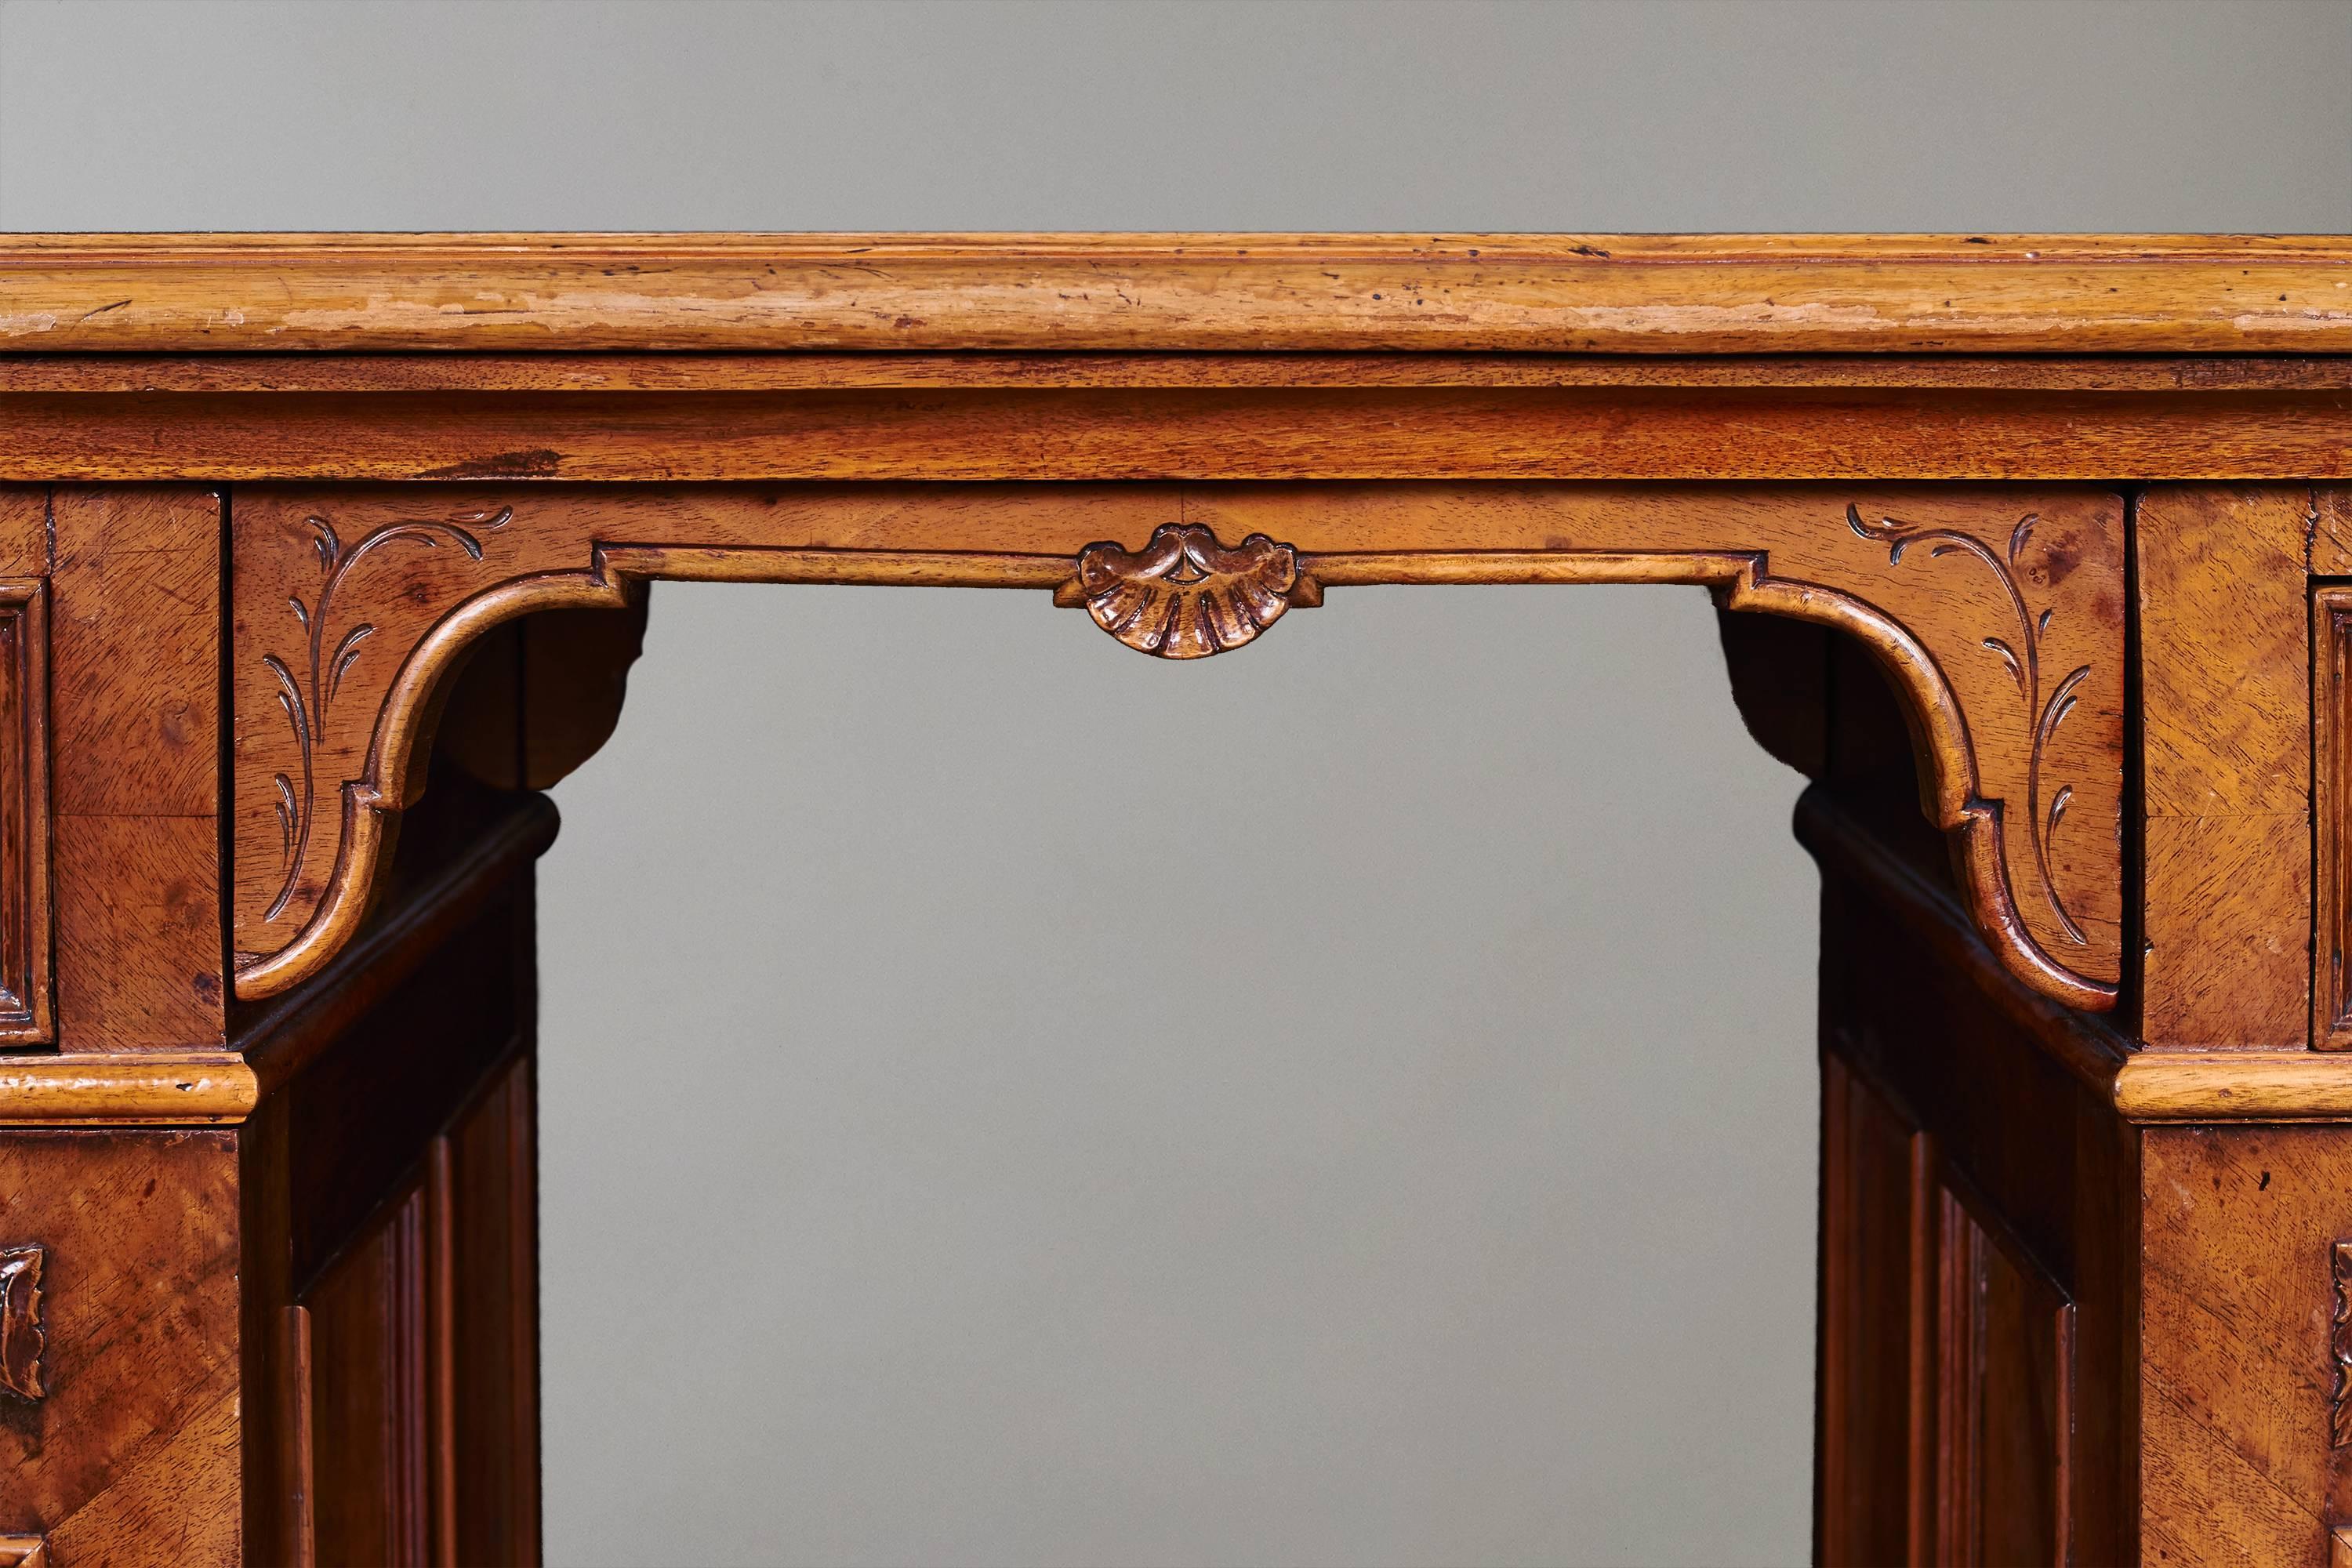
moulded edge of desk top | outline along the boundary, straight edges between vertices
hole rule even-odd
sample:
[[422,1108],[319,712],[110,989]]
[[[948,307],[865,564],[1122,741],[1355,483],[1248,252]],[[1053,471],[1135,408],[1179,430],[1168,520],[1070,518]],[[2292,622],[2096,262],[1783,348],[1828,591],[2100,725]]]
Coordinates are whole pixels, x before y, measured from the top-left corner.
[[[202,1125],[242,1122],[259,1104],[263,1082],[254,1068],[233,1052],[157,1056],[120,1053],[101,1055],[37,1055],[0,1058],[0,1126]],[[2122,1118],[2135,1122],[2323,1121],[2352,1121],[2352,1056],[2317,1052],[2140,1052],[2121,1065],[2112,1082],[2112,1100]]]
[[0,347],[14,352],[805,350],[1569,351],[1607,353],[2322,353],[2352,349],[2352,238],[2325,236],[825,235],[27,235],[0,240]]

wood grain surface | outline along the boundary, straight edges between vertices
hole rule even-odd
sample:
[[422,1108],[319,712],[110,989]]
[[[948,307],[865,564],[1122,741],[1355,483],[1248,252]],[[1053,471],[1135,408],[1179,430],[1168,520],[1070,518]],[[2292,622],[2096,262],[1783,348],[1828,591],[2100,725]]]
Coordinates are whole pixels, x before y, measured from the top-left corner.
[[611,732],[655,579],[1017,587],[1069,607],[1096,656],[1228,653],[1369,608],[1368,584],[1681,583],[1716,594],[1740,709],[1767,748],[1811,776],[1797,828],[1822,865],[1824,1163],[1817,1554],[1822,1562],[2321,1563],[2352,1517],[2352,1057],[2346,979],[2352,665],[2352,238],[2256,237],[604,236],[14,236],[0,247],[0,1037],[52,931],[54,1042],[2,1037],[0,1142],[0,1253],[16,1261],[0,1409],[0,1561],[528,1561],[538,1552],[530,860],[554,831],[545,788]]
[[220,1049],[226,1039],[224,879],[219,853],[222,727],[223,511],[216,491],[187,487],[59,487],[50,503],[55,565],[49,580],[59,1043],[72,1051]]
[[768,480],[1574,479],[1772,480],[2273,479],[2352,477],[2352,394],[2345,391],[2135,391],[1705,387],[1313,385],[1305,387],[962,387],[737,392],[88,394],[0,393],[0,480]]
[[2310,1038],[2310,625],[2306,565],[2314,516],[2308,486],[2156,488],[2137,505],[2144,811],[2144,978],[2140,1035],[2156,1047],[2303,1047]]
[[2313,939],[2311,1043],[2318,1050],[2352,1049],[2352,972],[2347,972],[2347,954],[2352,954],[2352,587],[2337,585],[2314,589],[2312,627],[2312,789],[2315,914]]
[[53,962],[56,942],[52,872],[49,587],[51,500],[46,487],[0,487],[0,1047],[51,1043],[55,1037]]
[[43,579],[0,580],[0,1044],[47,1044],[54,1039],[52,965],[55,942],[51,879],[52,843],[47,592]]
[[246,490],[236,509],[235,637],[238,988],[248,998],[282,991],[329,960],[364,913],[397,810],[415,797],[436,680],[485,629],[533,608],[625,604],[630,581],[660,576],[1052,587],[1077,584],[1082,555],[1099,541],[1140,547],[1163,524],[1202,525],[1232,543],[1262,533],[1297,555],[1302,584],[1680,582],[1715,586],[1729,605],[1829,624],[1864,641],[1910,695],[1924,742],[1934,820],[1956,837],[1980,929],[2031,983],[2083,1007],[2112,1005],[2120,972],[2122,500],[2096,490],[1682,492],[1559,487],[1058,487],[911,489]]
[[45,1534],[56,1568],[117,1563],[230,1564],[239,1561],[236,1155],[233,1132],[154,1133],[13,1131],[0,1140],[0,1241],[41,1243],[47,1394],[37,1405],[0,1396],[0,1530]]
[[2338,238],[2268,237],[1323,235],[438,235],[18,236],[0,244],[0,343],[17,351],[788,349],[1527,350],[1607,352],[2343,352],[2352,342],[2352,246]]
[[[1822,862],[1823,1133],[1816,1560],[1832,1565],[2129,1562],[2137,1526],[2126,1464],[2137,1376],[2137,1137],[2115,1114],[2099,1084],[2047,1048],[2058,1012],[2004,974],[1975,979],[1948,958],[1941,914],[1921,879],[1885,877],[1884,855],[1826,783],[1807,791],[1802,834]],[[2095,1032],[2105,1022],[2073,1015],[2073,1024]]]
[[2197,393],[2352,392],[2352,354],[2213,355],[1739,353],[1611,354],[1524,352],[1448,353],[1088,352],[495,353],[375,353],[361,355],[239,352],[180,354],[11,352],[0,343],[0,394],[740,393],[833,390],[1060,389],[1557,388]]
[[2241,1126],[2150,1130],[2144,1137],[2141,1246],[2144,1262],[2141,1470],[2143,1562],[2189,1565],[2325,1563],[2330,1525],[2352,1513],[2352,1450],[2334,1447],[2331,1415],[2337,1390],[2330,1332],[2336,1311],[2333,1247],[2352,1227],[2352,1129]]

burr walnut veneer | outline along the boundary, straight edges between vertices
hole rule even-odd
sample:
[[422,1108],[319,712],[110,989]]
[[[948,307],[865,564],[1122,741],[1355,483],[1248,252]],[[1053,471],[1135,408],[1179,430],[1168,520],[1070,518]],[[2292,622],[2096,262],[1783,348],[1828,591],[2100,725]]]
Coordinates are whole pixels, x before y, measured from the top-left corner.
[[505,1563],[537,1560],[531,862],[555,828],[543,790],[610,733],[656,580],[936,584],[1019,591],[1101,626],[1100,658],[1229,656],[1370,584],[1681,583],[1715,594],[1735,697],[1759,742],[1810,777],[1795,826],[1821,863],[1822,1133],[1816,1554],[1825,1563],[2352,1563],[2352,242],[2325,238],[1371,237],[58,237],[0,245],[0,1563]]

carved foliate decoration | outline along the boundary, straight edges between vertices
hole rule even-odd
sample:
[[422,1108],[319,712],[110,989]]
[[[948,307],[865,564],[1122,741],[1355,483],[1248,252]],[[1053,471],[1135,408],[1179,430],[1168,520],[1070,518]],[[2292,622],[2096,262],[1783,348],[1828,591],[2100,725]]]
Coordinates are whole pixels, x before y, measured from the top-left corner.
[[1988,629],[1979,644],[1988,656],[1997,658],[2014,682],[2032,738],[2026,763],[2025,823],[2041,893],[2068,942],[2076,947],[2087,946],[2088,938],[2067,908],[2052,871],[2053,846],[2074,794],[2071,784],[2059,783],[2045,794],[2044,764],[2053,739],[2078,705],[2077,692],[2092,671],[2084,663],[2060,674],[2043,668],[2042,646],[2056,614],[2055,606],[2032,607],[2019,574],[2041,518],[2028,512],[2012,528],[2003,548],[1998,549],[1970,533],[1946,527],[1918,526],[1887,517],[1870,521],[1851,502],[1846,509],[1847,523],[1858,536],[1887,545],[1889,565],[1900,565],[1911,546],[1925,545],[1931,560],[1950,557],[1975,563],[1995,579],[2014,618],[2011,626]]
[[1078,557],[1078,585],[1095,622],[1128,647],[1162,658],[1202,658],[1244,646],[1284,614],[1298,577],[1295,550],[1257,533],[1228,550],[1206,527],[1170,524],[1159,528],[1140,552],[1105,542],[1088,546]]
[[2338,1240],[2332,1246],[2333,1309],[2330,1346],[2333,1369],[2331,1405],[2331,1432],[2334,1447],[2352,1447],[2352,1241]]
[[1047,589],[1130,647],[1160,658],[1198,658],[1238,647],[1330,588],[1399,584],[1681,583],[1709,586],[1727,606],[1828,625],[1869,650],[1912,718],[1925,806],[1956,847],[1956,871],[1978,930],[2015,976],[2042,994],[2090,1011],[2115,1005],[2122,963],[2124,502],[2092,487],[1896,486],[1854,494],[1792,485],[1685,489],[1542,483],[1465,486],[1389,483],[1082,485],[486,488],[458,493],[372,486],[247,491],[235,516],[237,994],[247,1000],[275,994],[315,973],[359,929],[403,809],[423,786],[441,685],[490,626],[534,610],[620,607],[649,579]]
[[[1703,583],[1728,607],[1815,621],[1852,637],[1873,655],[1909,713],[1927,814],[1952,837],[1957,871],[1979,931],[2016,976],[2044,994],[2090,1011],[2115,1006],[2121,967],[2123,504],[2115,494],[2082,489],[1892,487],[1871,497],[1733,489],[1703,497],[1645,489],[1534,485],[1475,489],[1356,485],[1206,488],[1186,496],[1186,515],[1231,536],[1251,531],[1336,544],[1300,549],[1301,588],[1410,584]],[[1324,521],[1344,506],[1344,529]]]
[[[339,616],[338,591],[368,558],[392,546],[457,550],[473,563],[484,559],[479,534],[501,529],[511,520],[511,508],[461,512],[446,518],[395,521],[373,528],[347,545],[328,517],[307,517],[320,575],[312,598],[289,593],[286,607],[300,635],[292,659],[273,651],[260,657],[276,684],[276,696],[299,756],[299,785],[289,771],[273,774],[283,873],[262,920],[276,921],[294,896],[315,827],[320,802],[316,752],[331,722],[334,700],[379,626],[363,615]],[[376,714],[367,710],[356,721],[362,735],[372,733]],[[408,651],[404,647],[388,655],[395,664]]]
[[0,1389],[26,1401],[38,1401],[45,1397],[44,1364],[45,1333],[43,1325],[41,1279],[46,1249],[36,1244],[0,1248]]

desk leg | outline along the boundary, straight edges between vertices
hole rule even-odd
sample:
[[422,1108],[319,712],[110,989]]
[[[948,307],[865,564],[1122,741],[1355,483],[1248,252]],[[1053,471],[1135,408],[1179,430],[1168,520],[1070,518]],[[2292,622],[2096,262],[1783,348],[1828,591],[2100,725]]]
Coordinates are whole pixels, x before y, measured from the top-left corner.
[[2137,1131],[2120,1118],[2093,1073],[2069,1067],[2053,1023],[1969,939],[1958,910],[1815,799],[1801,828],[1824,862],[1823,1073],[1815,1549],[1822,1564],[2118,1563],[2133,1560],[2133,1403],[2137,1391]]
[[[274,1050],[296,1064],[241,1131],[247,1283],[243,1305],[247,1560],[253,1563],[488,1564],[535,1563],[539,1551],[531,887],[525,864],[385,918],[380,939],[301,994],[318,1027],[289,1016]],[[429,941],[394,941],[402,921]]]
[[2135,1125],[2120,1114],[2085,1026],[2025,996],[1974,947],[1927,876],[1816,790],[1801,810],[1800,827],[1824,869],[1823,1075],[1816,1556],[1824,1564],[2071,1563],[2329,1564],[2336,1525],[2352,1520],[2352,1126],[2331,1122]]

